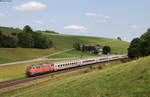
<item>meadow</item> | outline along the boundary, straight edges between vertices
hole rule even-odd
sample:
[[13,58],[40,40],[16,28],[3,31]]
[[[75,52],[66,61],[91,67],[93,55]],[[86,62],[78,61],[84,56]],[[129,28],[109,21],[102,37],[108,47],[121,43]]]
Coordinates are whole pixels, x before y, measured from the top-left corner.
[[149,66],[150,61],[150,57],[145,57],[147,58],[140,58],[140,59],[125,63],[106,67],[107,68],[90,70],[89,72],[85,72],[85,70],[77,71],[65,74],[54,76],[48,80],[44,82],[38,83],[34,83],[33,85],[18,89],[2,93],[1,94],[2,97],[8,97],[12,96],[23,97],[150,97],[150,76],[150,64]]
[[[99,45],[103,46],[107,45],[110,46],[112,50],[111,54],[125,54],[127,53],[127,49],[129,45],[129,43],[124,41],[120,41],[115,39],[103,38],[99,37],[81,36],[69,35],[57,34],[53,34],[45,33],[45,35],[51,39],[54,43],[52,44],[54,44],[53,48],[49,49],[39,49],[21,48],[0,48],[0,64],[12,62],[27,60],[33,59],[45,56],[65,50],[70,49],[72,48],[74,43],[76,42],[80,42],[82,44],[101,44]],[[69,51],[69,52],[52,56],[49,58],[57,58],[72,57],[76,56],[78,57],[82,55],[76,55],[82,53],[84,57],[85,56],[97,56],[97,55],[79,52],[77,51],[78,52],[73,51]]]
[[[79,42],[82,44],[94,44],[107,45],[111,46],[112,50],[112,53],[110,54],[125,54],[127,53],[127,49],[129,45],[129,43],[128,42],[120,41],[115,39],[103,38],[99,37],[81,36],[70,35],[56,34],[45,33],[45,35],[51,39],[54,43],[54,47],[50,49],[39,49],[21,48],[0,48],[0,64],[12,62],[27,60],[33,59],[45,56],[69,49],[71,49],[74,42]],[[20,64],[15,64],[7,66],[1,66],[0,69],[0,81],[8,80],[17,78],[26,76],[25,75],[25,71],[28,65],[43,63],[48,62],[46,61],[42,61],[40,62],[36,62]],[[51,63],[55,61],[64,60],[58,58],[71,58],[78,59],[82,57],[82,58],[93,57],[102,56],[83,52],[79,51],[71,50],[73,51],[68,51],[63,53],[47,57],[50,59],[49,63]],[[55,59],[54,61],[52,60]]]

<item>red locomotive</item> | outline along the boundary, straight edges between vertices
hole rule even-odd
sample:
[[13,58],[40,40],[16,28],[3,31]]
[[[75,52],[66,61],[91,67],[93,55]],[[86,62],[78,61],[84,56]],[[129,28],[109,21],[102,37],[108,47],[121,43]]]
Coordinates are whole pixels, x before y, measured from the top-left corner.
[[119,59],[129,58],[125,55],[111,55],[113,56],[108,56],[102,57],[92,58],[80,60],[76,60],[63,62],[59,62],[51,64],[41,64],[29,66],[27,67],[26,74],[28,77],[35,76],[39,74],[43,74],[43,73],[56,71],[65,69],[74,67],[79,66],[91,64],[104,62],[111,61]]

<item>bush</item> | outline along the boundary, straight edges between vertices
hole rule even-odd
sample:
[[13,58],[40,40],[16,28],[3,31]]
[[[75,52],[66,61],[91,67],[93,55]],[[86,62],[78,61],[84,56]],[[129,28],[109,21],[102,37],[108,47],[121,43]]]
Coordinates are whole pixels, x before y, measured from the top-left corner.
[[103,49],[103,54],[109,54],[111,52],[111,48],[108,46],[104,46]]
[[88,69],[84,70],[84,74],[85,73],[91,72],[90,71],[89,67]]
[[98,69],[102,69],[102,65],[100,65],[99,64]]

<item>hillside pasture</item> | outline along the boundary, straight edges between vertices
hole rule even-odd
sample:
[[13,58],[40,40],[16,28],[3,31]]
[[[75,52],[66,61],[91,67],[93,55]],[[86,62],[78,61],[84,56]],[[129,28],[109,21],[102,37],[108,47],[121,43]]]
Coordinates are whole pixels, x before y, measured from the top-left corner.
[[23,97],[51,97],[150,97],[150,84],[150,64],[149,66],[150,61],[150,57],[145,57],[147,58],[143,58],[131,62],[125,63],[118,65],[111,66],[107,68],[101,69],[97,69],[93,71],[87,72],[83,72],[86,70],[80,71],[78,71],[70,73],[60,75],[52,77],[47,81],[39,83],[35,83],[34,85],[28,86],[24,88],[14,90],[3,93],[1,93],[2,97],[8,97],[12,96]]

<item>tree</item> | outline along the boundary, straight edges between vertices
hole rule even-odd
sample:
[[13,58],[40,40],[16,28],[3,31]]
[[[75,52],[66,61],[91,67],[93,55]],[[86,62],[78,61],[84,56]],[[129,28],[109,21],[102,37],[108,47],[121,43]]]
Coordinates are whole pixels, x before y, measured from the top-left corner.
[[7,48],[16,48],[18,46],[18,42],[17,38],[9,36],[3,36],[2,45],[2,47]]
[[53,44],[51,40],[48,38],[42,38],[41,40],[43,44],[41,46],[42,49],[51,48]]
[[12,32],[11,35],[13,36],[17,36],[17,33],[16,32]]
[[141,55],[142,56],[146,56],[150,55],[150,40],[146,39],[147,40],[142,40],[140,44],[140,49],[139,47]]
[[1,31],[0,32],[0,47],[7,48],[16,48],[18,45],[18,41],[17,37],[9,36],[3,35]]
[[19,35],[18,33],[19,45],[20,47],[27,48],[33,48],[34,46],[34,41],[31,33],[20,33]]
[[2,45],[3,35],[1,31],[0,32],[0,47],[2,47]]
[[148,27],[147,32],[150,32],[150,28],[149,29]]
[[79,42],[75,42],[73,45],[73,48],[77,50],[81,50],[81,47]]
[[104,46],[103,49],[103,54],[109,54],[111,52],[111,48],[108,46]]
[[145,33],[140,37],[141,41],[140,48],[141,56],[146,56],[150,55],[150,28],[149,28],[146,33]]
[[35,48],[39,48],[43,49],[50,48],[53,46],[53,42],[51,40],[40,33],[35,32],[34,34],[33,32],[34,46]]
[[141,56],[140,49],[141,40],[138,38],[136,38],[132,40],[128,49],[128,54],[129,58],[133,59],[138,58]]
[[122,41],[121,37],[117,37],[118,40]]
[[85,45],[82,45],[82,51],[83,53],[86,49],[85,50]]
[[23,28],[23,32],[26,33],[32,33],[33,31],[31,27],[27,25]]

